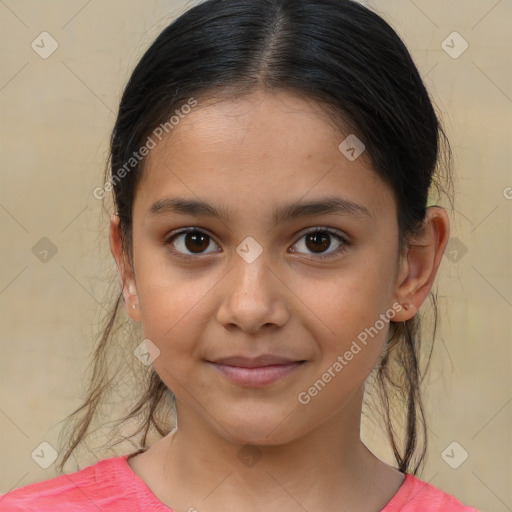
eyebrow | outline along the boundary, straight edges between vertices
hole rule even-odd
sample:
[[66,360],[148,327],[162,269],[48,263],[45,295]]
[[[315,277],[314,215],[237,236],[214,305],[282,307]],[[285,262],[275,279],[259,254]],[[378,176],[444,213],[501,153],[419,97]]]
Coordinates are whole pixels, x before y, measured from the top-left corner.
[[[326,197],[311,201],[292,203],[277,208],[273,213],[273,219],[274,225],[301,217],[312,216],[318,216],[328,214],[336,214],[360,217],[369,221],[373,216],[369,210],[364,206],[340,197]],[[151,205],[148,211],[149,216],[154,217],[172,214],[182,214],[196,216],[212,216],[228,223],[232,220],[230,212],[223,207],[214,206],[199,200],[176,197],[174,198],[166,198],[158,200]]]

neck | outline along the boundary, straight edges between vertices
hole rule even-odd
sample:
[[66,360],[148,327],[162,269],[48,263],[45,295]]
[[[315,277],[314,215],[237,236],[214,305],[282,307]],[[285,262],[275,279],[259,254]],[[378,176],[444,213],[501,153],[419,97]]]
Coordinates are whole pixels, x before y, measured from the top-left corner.
[[358,392],[346,406],[329,420],[301,437],[282,444],[249,446],[235,443],[214,430],[191,410],[177,403],[178,428],[155,445],[153,455],[157,460],[158,476],[148,477],[155,484],[150,486],[155,495],[170,507],[179,510],[206,509],[213,512],[224,510],[227,503],[232,508],[238,507],[245,512],[253,510],[311,510],[318,509],[343,511],[356,509],[362,512],[380,510],[391,498],[401,483],[403,476],[377,459],[359,439],[362,393]]

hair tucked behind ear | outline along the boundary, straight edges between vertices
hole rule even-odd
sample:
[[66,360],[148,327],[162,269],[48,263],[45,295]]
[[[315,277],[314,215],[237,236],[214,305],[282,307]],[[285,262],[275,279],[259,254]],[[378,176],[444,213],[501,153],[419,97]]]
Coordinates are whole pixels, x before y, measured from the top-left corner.
[[[208,0],[193,7],[164,29],[137,64],[123,93],[111,139],[109,163],[105,175],[105,191],[113,190],[114,207],[118,213],[124,253],[132,264],[132,208],[139,180],[144,171],[144,159],[126,171],[126,165],[155,129],[192,98],[200,104],[209,98],[240,97],[256,89],[285,90],[298,93],[322,106],[340,132],[355,134],[365,145],[365,154],[375,171],[393,191],[396,203],[400,251],[407,247],[413,234],[425,217],[429,193],[448,191],[451,186],[451,155],[449,145],[417,68],[399,36],[380,16],[356,2],[349,0]],[[391,323],[387,344],[375,375],[389,438],[400,470],[416,472],[424,459],[427,438],[420,388],[423,376],[419,315],[401,324]],[[134,361],[133,350],[142,339],[135,333],[127,336],[125,315],[119,319],[120,297],[117,289],[113,308],[98,339],[93,361],[93,371],[84,403],[68,417],[71,430],[61,454],[61,471],[67,460],[92,432],[93,421],[99,421],[99,411],[116,385],[115,380]],[[145,448],[150,435],[163,436],[172,428],[173,395],[164,385],[153,368],[138,364],[130,375],[141,382],[133,390],[143,389],[139,396],[133,396],[118,422],[121,427],[132,420],[135,430],[122,439],[136,439]],[[396,414],[396,403],[402,407],[403,418]],[[435,323],[438,317],[433,296]]]

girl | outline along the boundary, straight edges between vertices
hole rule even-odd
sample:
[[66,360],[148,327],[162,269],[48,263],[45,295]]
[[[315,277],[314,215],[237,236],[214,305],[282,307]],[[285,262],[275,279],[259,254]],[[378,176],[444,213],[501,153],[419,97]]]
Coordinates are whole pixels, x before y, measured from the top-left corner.
[[[72,473],[17,489],[1,497],[2,511],[219,511],[232,510],[366,512],[475,511],[415,476],[425,459],[426,433],[419,384],[422,377],[418,310],[430,292],[449,237],[449,221],[444,209],[427,201],[437,183],[435,171],[444,164],[449,171],[449,147],[419,73],[398,35],[376,13],[350,0],[208,0],[191,8],[163,31],[138,63],[124,92],[111,140],[111,177],[93,193],[99,198],[112,191],[116,209],[110,223],[110,242],[122,289],[96,352],[94,377],[85,404],[73,413],[78,419],[59,469],[84,439],[108,389],[106,357],[121,299],[131,321],[141,324],[142,337],[131,346],[140,369],[147,370],[147,386],[125,419],[139,419],[140,450],[103,460]],[[375,383],[397,467],[380,461],[360,440],[362,406],[368,384]],[[161,437],[150,445],[146,436],[156,430]],[[172,427],[168,405],[175,407],[176,425]],[[399,430],[400,410],[403,406],[405,429]]]

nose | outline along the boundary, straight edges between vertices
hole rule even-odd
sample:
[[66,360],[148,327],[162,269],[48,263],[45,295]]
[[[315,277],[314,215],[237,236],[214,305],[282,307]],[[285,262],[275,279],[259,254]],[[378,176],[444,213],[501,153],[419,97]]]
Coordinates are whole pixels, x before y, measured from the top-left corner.
[[286,286],[283,282],[283,277],[278,275],[269,265],[263,253],[255,260],[249,263],[237,254],[234,255],[232,269],[225,278],[220,292],[221,300],[217,313],[217,321],[228,330],[239,328],[248,333],[257,333],[261,328],[282,327],[289,320],[289,310],[287,300]]

